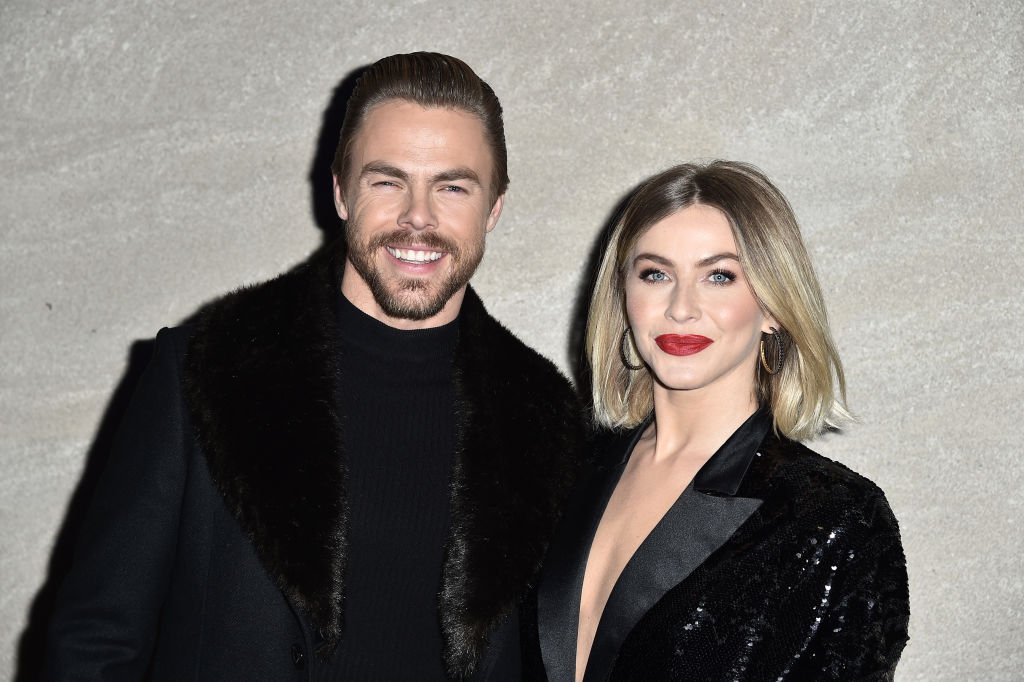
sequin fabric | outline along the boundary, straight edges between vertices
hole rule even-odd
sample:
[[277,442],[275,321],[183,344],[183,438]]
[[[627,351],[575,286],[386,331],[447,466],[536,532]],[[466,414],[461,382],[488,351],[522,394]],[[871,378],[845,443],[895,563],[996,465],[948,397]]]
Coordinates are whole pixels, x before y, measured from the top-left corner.
[[[869,480],[795,442],[769,435],[758,451],[737,495],[762,499],[764,504],[716,551],[656,603],[635,626],[621,645],[609,680],[696,680],[751,682],[819,680],[890,680],[908,638],[909,603],[907,577],[898,524],[881,490]],[[528,679],[546,679],[535,644],[537,635],[532,603],[524,609],[524,657]]]

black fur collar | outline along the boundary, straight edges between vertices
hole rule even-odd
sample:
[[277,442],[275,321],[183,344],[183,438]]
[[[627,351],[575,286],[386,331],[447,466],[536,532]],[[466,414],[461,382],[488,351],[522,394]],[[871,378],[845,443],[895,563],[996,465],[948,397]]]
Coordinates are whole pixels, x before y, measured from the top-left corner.
[[[208,306],[201,314],[187,355],[185,377],[189,403],[214,482],[254,546],[265,567],[291,602],[307,614],[328,644],[336,644],[342,632],[347,516],[342,432],[333,394],[336,378],[334,296],[340,295],[341,247],[326,247],[304,264],[267,283],[237,291]],[[577,401],[569,385],[552,364],[528,348],[486,313],[478,297],[469,289],[463,303],[455,368],[458,443],[451,492],[452,529],[446,550],[439,607],[446,665],[452,678],[468,677],[479,664],[489,637],[533,583],[562,505],[576,474],[582,440]]]

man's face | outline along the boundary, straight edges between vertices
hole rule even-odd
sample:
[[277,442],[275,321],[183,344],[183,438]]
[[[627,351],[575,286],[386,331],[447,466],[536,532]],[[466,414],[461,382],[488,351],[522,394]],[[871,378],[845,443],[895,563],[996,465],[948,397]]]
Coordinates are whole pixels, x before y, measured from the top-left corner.
[[346,223],[348,250],[341,291],[354,305],[382,322],[398,328],[422,328],[442,325],[456,318],[468,282],[482,258],[486,234],[497,224],[504,196],[490,203],[493,160],[481,120],[465,111],[426,107],[400,100],[391,100],[375,106],[366,116],[353,144],[345,182],[334,178],[334,195],[338,214]]

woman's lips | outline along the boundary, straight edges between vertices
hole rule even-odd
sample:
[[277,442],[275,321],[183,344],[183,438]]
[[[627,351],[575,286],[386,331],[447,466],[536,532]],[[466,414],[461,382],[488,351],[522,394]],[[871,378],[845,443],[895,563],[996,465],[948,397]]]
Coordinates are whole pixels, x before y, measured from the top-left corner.
[[669,354],[677,356],[686,356],[698,353],[706,348],[713,343],[713,340],[700,335],[687,335],[665,334],[660,336],[656,337],[655,341],[661,350]]

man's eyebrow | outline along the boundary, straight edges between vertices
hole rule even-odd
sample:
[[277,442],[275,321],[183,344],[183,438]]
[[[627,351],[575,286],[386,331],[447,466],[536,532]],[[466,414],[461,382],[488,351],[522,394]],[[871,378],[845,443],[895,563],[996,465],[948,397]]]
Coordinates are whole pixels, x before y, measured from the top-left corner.
[[[430,178],[431,183],[439,183],[459,181],[467,181],[482,186],[479,176],[474,170],[468,167],[458,167],[438,172]],[[400,168],[381,161],[372,161],[364,165],[361,171],[361,177],[372,174],[382,175],[408,181],[410,176],[407,172]]]
[[407,180],[409,175],[401,169],[386,163],[377,161],[365,164],[361,170],[360,177],[365,177],[366,175],[375,174]]
[[477,185],[482,185],[478,175],[473,169],[466,167],[459,167],[443,171],[437,174],[432,177],[433,182],[439,182],[466,181],[471,182]]

